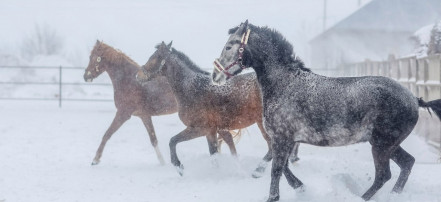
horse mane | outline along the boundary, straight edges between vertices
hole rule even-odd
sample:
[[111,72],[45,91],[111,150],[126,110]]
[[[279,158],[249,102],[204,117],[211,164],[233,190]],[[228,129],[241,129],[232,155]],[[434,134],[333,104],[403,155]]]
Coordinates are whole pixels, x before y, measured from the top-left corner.
[[[311,70],[305,66],[302,60],[298,58],[294,51],[292,44],[288,42],[286,38],[276,30],[274,29],[268,28],[267,26],[261,27],[255,26],[251,24],[248,24],[248,27],[254,32],[258,33],[258,35],[270,42],[272,44],[276,44],[277,51],[280,55],[279,59],[281,59],[284,63],[289,64],[294,67],[298,68],[304,71],[310,72]],[[231,35],[236,32],[239,28],[239,26],[232,28],[227,32]]]
[[192,61],[183,53],[173,48],[171,53],[175,54],[176,56],[186,64],[187,64],[190,69],[198,73],[200,73],[204,75],[210,75],[210,73],[206,71],[203,70]]
[[96,52],[96,54],[104,58],[109,62],[116,65],[122,65],[126,62],[128,62],[138,67],[139,67],[139,65],[129,57],[121,51],[118,49],[113,48],[112,46],[108,45],[103,42],[97,41],[97,42],[92,52]]

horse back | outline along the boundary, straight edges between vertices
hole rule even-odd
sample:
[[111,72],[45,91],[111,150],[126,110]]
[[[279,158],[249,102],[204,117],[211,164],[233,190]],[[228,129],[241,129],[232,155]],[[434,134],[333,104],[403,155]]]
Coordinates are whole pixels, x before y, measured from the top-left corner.
[[[382,77],[359,77],[333,78],[318,76],[312,76],[302,81],[297,81],[296,86],[303,86],[303,88],[293,89],[284,89],[287,96],[283,97],[277,102],[264,104],[271,106],[279,106],[270,111],[265,111],[265,117],[275,117],[268,121],[265,119],[268,124],[277,125],[284,124],[282,120],[287,120],[285,125],[276,127],[285,129],[289,133],[301,133],[295,139],[301,142],[305,142],[321,146],[337,146],[351,144],[370,140],[373,131],[380,129],[386,133],[390,133],[398,128],[408,127],[404,124],[418,120],[418,106],[415,97],[406,89],[396,82],[388,78]],[[405,121],[400,121],[403,117],[407,117]]]

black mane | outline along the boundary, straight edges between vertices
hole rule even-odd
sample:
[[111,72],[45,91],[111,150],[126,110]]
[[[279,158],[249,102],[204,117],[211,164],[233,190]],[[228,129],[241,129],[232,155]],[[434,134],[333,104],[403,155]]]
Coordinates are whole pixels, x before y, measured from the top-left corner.
[[[302,60],[298,58],[295,54],[293,50],[293,46],[287,41],[285,37],[276,30],[274,29],[268,28],[267,26],[261,27],[255,26],[251,24],[248,24],[248,27],[252,30],[250,31],[255,32],[265,40],[270,41],[271,44],[277,44],[276,49],[277,47],[277,51],[280,55],[279,59],[286,64],[290,64],[290,66],[298,68],[305,71],[309,72],[312,71],[308,68],[306,68]],[[239,27],[240,26],[233,28],[231,28],[228,32],[230,35],[236,32]]]
[[204,75],[210,75],[210,73],[203,70],[193,62],[183,53],[173,48],[171,53],[175,54],[178,58],[185,62],[185,64],[187,64],[189,68],[198,73],[200,73]]

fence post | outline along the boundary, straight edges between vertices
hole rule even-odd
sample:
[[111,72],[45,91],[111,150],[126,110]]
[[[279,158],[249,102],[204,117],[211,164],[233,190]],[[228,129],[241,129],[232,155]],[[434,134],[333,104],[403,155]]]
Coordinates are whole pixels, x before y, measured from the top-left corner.
[[59,106],[61,109],[62,105],[62,66],[59,66]]

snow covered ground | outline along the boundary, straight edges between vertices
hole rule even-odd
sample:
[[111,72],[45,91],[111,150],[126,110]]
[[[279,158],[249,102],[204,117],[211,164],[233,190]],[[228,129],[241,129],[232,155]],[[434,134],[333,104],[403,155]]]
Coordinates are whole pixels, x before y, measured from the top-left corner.
[[[86,202],[105,201],[109,202],[130,201],[157,202],[157,201],[238,202],[265,201],[269,190],[270,176],[269,167],[263,178],[253,179],[250,175],[266,151],[266,144],[256,126],[250,127],[237,146],[239,157],[236,159],[230,156],[227,146],[223,145],[222,152],[217,158],[219,166],[213,166],[212,159],[209,155],[205,138],[200,138],[178,145],[178,154],[185,167],[185,175],[181,178],[170,163],[160,166],[141,121],[135,117],[129,120],[112,138],[108,143],[100,164],[96,166],[90,165],[103,134],[113,118],[115,111],[113,103],[65,103],[62,110],[53,102],[0,101],[0,112],[0,201],[12,202],[45,201],[57,201],[64,202],[77,201]],[[281,180],[281,202],[296,201],[362,201],[360,196],[372,183],[374,176],[374,168],[368,143],[336,148],[323,148],[305,145],[300,146],[300,162],[290,167],[306,186],[305,192],[298,193],[290,188],[285,179]],[[434,202],[441,201],[441,165],[438,161],[438,154],[415,135],[411,135],[402,146],[416,157],[417,161],[403,193],[399,195],[389,194],[399,174],[399,168],[391,162],[393,178],[373,197],[373,201],[391,201],[398,202],[417,201]],[[184,128],[176,114],[152,119],[159,139],[159,145],[168,163],[169,159],[168,140]]]
[[[0,202],[56,201],[65,202],[127,201],[158,202],[192,201],[211,202],[232,202],[265,201],[269,191],[270,167],[261,179],[251,179],[251,173],[267,150],[266,144],[256,126],[250,127],[237,146],[239,155],[237,159],[230,156],[228,149],[224,144],[221,154],[217,156],[218,166],[213,165],[205,138],[200,138],[178,145],[178,154],[185,167],[185,175],[181,178],[170,163],[160,166],[142,122],[135,117],[128,121],[109,141],[99,165],[95,166],[90,165],[103,135],[112,120],[116,110],[112,102],[64,102],[61,110],[55,102],[1,101],[0,108]],[[214,1],[196,0],[178,1],[174,0],[154,1],[80,0],[74,1],[42,0],[36,1],[0,0],[1,25],[0,60],[0,65],[85,66],[91,49],[97,38],[121,50],[140,64],[144,64],[158,42],[173,40],[174,47],[184,52],[197,64],[204,68],[211,68],[213,58],[217,57],[227,38],[227,30],[248,18],[252,24],[269,26],[277,29],[291,41],[300,57],[308,62],[308,52],[307,41],[321,31],[323,1],[283,0],[270,4],[264,0],[232,0]],[[374,169],[369,144],[359,144],[340,148],[323,148],[305,145],[300,146],[300,162],[290,168],[305,183],[306,191],[300,194],[291,189],[285,179],[281,180],[281,202],[294,201],[361,201],[360,195],[373,183]],[[403,147],[416,157],[417,162],[402,195],[393,195],[389,193],[398,176],[399,168],[391,162],[393,178],[373,197],[373,201],[393,201],[397,202],[420,201],[432,202],[441,201],[439,154],[413,134],[403,143]],[[23,39],[31,34],[36,25],[48,26],[56,31],[63,40],[63,49],[59,55],[38,56],[27,62],[21,55]],[[169,162],[168,140],[185,127],[175,114],[153,118],[162,153]],[[57,81],[57,71],[45,72],[35,70],[15,72],[1,69],[0,81]],[[366,3],[371,0],[328,0],[328,27],[355,10],[358,2]],[[56,87],[37,89],[33,87],[1,87],[0,96],[26,97],[30,95],[52,97],[57,91]],[[83,88],[77,87],[65,93],[64,97],[81,97],[112,98],[112,88],[87,86]],[[71,70],[62,75],[66,82],[82,82],[82,71]],[[104,74],[95,82],[109,82],[108,76]]]

